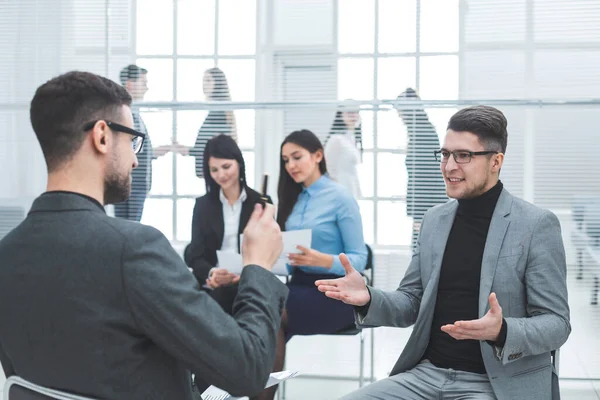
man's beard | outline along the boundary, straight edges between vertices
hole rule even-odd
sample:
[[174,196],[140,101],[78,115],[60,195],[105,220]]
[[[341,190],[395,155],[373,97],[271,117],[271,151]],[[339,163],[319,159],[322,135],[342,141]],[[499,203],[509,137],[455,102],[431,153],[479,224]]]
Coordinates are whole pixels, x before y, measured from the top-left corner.
[[104,205],[120,203],[129,199],[131,190],[131,174],[125,175],[120,175],[113,170],[105,177],[104,184]]

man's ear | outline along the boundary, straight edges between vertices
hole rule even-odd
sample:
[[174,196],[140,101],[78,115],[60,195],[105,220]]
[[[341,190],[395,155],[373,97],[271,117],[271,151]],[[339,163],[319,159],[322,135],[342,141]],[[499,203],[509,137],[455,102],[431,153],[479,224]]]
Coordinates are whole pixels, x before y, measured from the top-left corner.
[[109,146],[111,146],[114,139],[114,136],[107,125],[104,121],[98,121],[93,128],[91,134],[92,145],[95,150],[96,151],[102,154],[107,154]]
[[500,154],[495,154],[493,158],[493,162],[492,167],[494,172],[499,171],[500,171],[501,168],[503,164],[504,158],[504,154],[502,153],[498,153]]

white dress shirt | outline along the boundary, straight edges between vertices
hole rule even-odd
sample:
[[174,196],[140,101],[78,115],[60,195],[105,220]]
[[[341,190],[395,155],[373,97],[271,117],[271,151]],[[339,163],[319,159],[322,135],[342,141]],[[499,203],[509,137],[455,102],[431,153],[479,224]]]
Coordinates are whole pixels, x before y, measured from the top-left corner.
[[355,198],[361,195],[357,166],[361,161],[361,156],[360,151],[357,147],[354,132],[346,131],[347,132],[331,135],[328,140],[325,149],[325,157],[328,169],[329,176],[336,181],[347,188]]
[[220,193],[219,194],[223,209],[224,233],[223,239],[220,251],[229,251],[238,253],[238,244],[239,226],[242,207],[243,202],[246,200],[247,196],[245,189],[243,189],[239,197],[232,206],[230,205],[221,188]]

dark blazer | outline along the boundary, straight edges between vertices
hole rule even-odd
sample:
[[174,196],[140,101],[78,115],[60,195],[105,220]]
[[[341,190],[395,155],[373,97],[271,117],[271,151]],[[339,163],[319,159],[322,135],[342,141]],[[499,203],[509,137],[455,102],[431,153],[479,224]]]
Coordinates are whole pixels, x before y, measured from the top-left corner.
[[[199,283],[203,285],[208,277],[209,270],[217,265],[217,258],[216,251],[221,249],[224,233],[224,220],[222,204],[219,197],[219,192],[213,193],[212,192],[196,199],[192,220],[192,240],[185,252],[185,259],[187,264],[191,268]],[[238,234],[242,233],[248,222],[254,208],[255,204],[261,202],[261,195],[253,189],[246,187],[247,198],[242,205]],[[267,197],[269,203],[272,203],[270,197]],[[238,235],[238,252],[240,244]]]
[[191,372],[237,396],[257,394],[263,388],[273,365],[281,312],[288,289],[271,273],[257,266],[248,266],[243,270],[235,305],[235,318],[228,315],[199,286],[197,281],[163,234],[150,226],[107,216],[100,204],[84,196],[66,192],[49,192],[36,199],[26,219],[0,242],[0,360],[7,376],[16,375],[41,385],[98,399],[192,399]]

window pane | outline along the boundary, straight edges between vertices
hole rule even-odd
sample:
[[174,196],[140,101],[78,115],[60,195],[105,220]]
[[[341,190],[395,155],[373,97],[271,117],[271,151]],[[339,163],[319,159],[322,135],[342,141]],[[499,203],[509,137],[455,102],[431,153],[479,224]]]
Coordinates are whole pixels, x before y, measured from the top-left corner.
[[215,0],[177,0],[177,27],[178,31],[177,42],[177,50],[178,54],[187,55],[208,55],[214,53],[215,15]]
[[256,50],[256,0],[219,0],[219,12],[218,53],[225,55],[248,55],[255,54]]
[[[246,167],[246,177],[248,186],[258,191],[262,190],[260,187],[256,188],[255,185],[255,177],[256,173],[255,162],[255,153],[252,151],[243,152],[243,156]],[[264,172],[261,172],[261,176],[262,174]],[[261,183],[262,186],[262,180]]]
[[203,122],[208,115],[208,111],[204,110],[186,110],[182,111],[177,111],[177,134],[176,138],[178,143],[190,147],[194,146],[198,132]]
[[431,57],[421,57],[420,94],[421,98],[431,100],[435,99],[446,100],[454,100],[458,99],[458,56],[431,56]]
[[169,199],[158,199],[148,198],[145,202],[143,215],[142,216],[141,223],[155,227],[157,229],[163,233],[169,241],[173,240],[173,202]]
[[384,111],[378,112],[378,130],[377,141],[379,149],[405,149],[407,145],[407,136],[406,127],[402,122],[401,118],[397,114],[396,110],[392,110],[388,111]]
[[378,209],[377,226],[378,240],[378,244],[383,245],[398,245],[409,246],[412,238],[412,219],[406,216],[406,203],[398,201],[381,201],[377,203]]
[[177,182],[177,195],[190,195],[199,196],[205,193],[205,183],[204,179],[200,179],[196,176],[195,169],[195,157],[191,156],[186,156],[176,155],[177,169],[177,174],[176,178]]
[[152,195],[171,195],[173,192],[173,154],[169,153],[164,156],[152,161],[152,187],[150,193]]
[[136,60],[136,64],[148,70],[148,87],[149,89],[144,98],[145,101],[173,101],[173,61],[165,59],[140,59],[142,58]]
[[203,59],[197,60],[181,59],[177,61],[177,99],[180,101],[204,101],[205,97],[203,91],[203,84],[204,72],[208,69],[214,67],[214,61]]
[[421,29],[420,33],[421,49],[422,52],[458,52],[458,39],[459,33],[458,24],[459,20],[458,15],[458,0],[420,0],[421,8]]
[[374,135],[373,131],[374,125],[373,121],[374,115],[374,111],[360,111],[360,116],[362,123],[361,127],[362,129],[362,133],[363,149],[373,149],[374,145]]
[[379,0],[379,34],[378,38],[379,52],[384,53],[416,52],[416,0]]
[[358,201],[362,218],[363,232],[364,239],[367,244],[374,244],[374,205],[373,201],[365,200]]
[[373,77],[374,63],[372,58],[342,58],[338,60],[338,99],[343,100],[349,99],[362,100],[369,100],[373,99]]
[[219,64],[218,67],[225,73],[229,87],[232,101],[255,101],[255,60],[232,60],[226,59],[224,60],[219,60]]
[[169,144],[172,142],[173,122],[173,111],[150,109],[141,109],[140,115],[146,126],[150,138],[151,138],[153,147]]
[[378,161],[378,170],[377,191],[379,197],[405,196],[407,188],[407,177],[405,165],[405,155],[401,154],[385,153],[379,153],[377,157]]
[[413,57],[395,57],[393,58],[380,58],[378,62],[378,90],[377,97],[380,99],[394,99],[403,91],[408,87],[414,88],[416,85],[416,59]]
[[173,53],[173,4],[172,0],[137,0],[136,25],[136,50],[137,54],[164,55]]
[[234,115],[236,119],[238,141],[238,145],[242,148],[254,148],[255,144],[255,110],[239,110],[234,112]]
[[341,53],[372,53],[374,50],[374,0],[339,0],[338,29],[338,51]]
[[179,199],[177,202],[177,225],[176,240],[184,242],[191,242],[191,228],[194,207],[195,203],[195,199]]
[[357,166],[359,181],[360,183],[361,193],[363,197],[373,197],[374,193],[374,157],[373,153],[369,152],[363,152],[362,163]]

